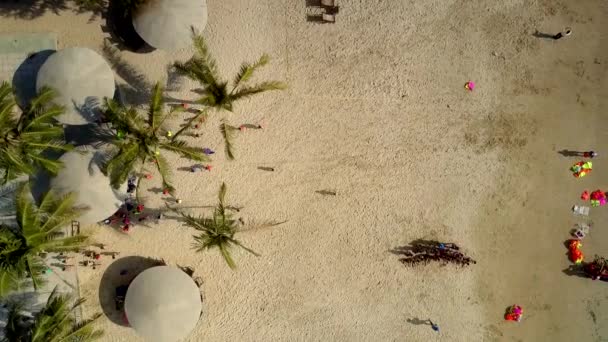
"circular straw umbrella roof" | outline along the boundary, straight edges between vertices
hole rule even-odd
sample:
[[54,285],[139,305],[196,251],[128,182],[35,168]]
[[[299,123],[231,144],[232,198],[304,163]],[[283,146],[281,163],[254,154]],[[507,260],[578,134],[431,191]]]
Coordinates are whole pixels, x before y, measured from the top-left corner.
[[200,32],[204,29],[207,21],[207,9],[206,0],[148,0],[137,9],[133,16],[133,25],[136,31],[141,37],[146,42],[153,47],[165,50],[174,50],[191,45],[191,40],[192,26],[196,31]]
[[198,322],[202,307],[199,290],[193,280],[185,273],[179,269],[168,266],[158,266],[146,270],[138,275],[129,286],[125,299],[125,312],[130,325],[137,333],[148,341],[169,342],[184,339],[194,328]]
[[117,196],[110,184],[110,180],[100,171],[98,159],[101,157],[94,151],[80,151],[67,152],[58,159],[64,163],[64,166],[50,182],[51,189],[60,194],[74,193],[76,197],[75,205],[79,207],[83,207],[87,208],[78,219],[80,223],[85,225],[97,223],[109,217],[117,211],[122,204],[122,202]]
[[45,86],[52,88],[56,93],[55,103],[65,107],[65,113],[59,116],[58,121],[64,124],[79,125],[95,122],[99,115],[99,106],[104,97],[112,98],[115,91],[115,84],[113,71],[104,59],[94,51],[87,48],[71,47],[56,52],[47,59],[39,70],[36,82],[36,90],[38,91]]

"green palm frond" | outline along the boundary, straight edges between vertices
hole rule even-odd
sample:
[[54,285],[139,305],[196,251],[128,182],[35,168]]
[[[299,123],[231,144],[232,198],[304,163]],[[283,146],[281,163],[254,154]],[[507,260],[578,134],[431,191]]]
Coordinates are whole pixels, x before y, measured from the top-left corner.
[[22,231],[22,234],[27,234],[28,232],[23,227],[27,228],[31,227],[32,223],[35,223],[37,219],[37,211],[32,199],[29,185],[26,183],[22,184],[16,194],[16,214],[17,221]]
[[228,265],[232,270],[236,269],[236,265],[228,249],[228,244],[226,243],[220,243],[219,246],[220,251],[224,259]]
[[[38,228],[39,232],[32,237],[37,237],[40,235],[48,235],[67,225],[78,218],[82,213],[84,209],[75,208],[76,196],[74,193],[69,193],[60,197],[55,198],[54,192],[49,192],[44,195],[44,197],[51,196],[51,201],[52,203],[47,211],[43,212],[39,211],[41,216],[43,214],[42,225]],[[22,226],[25,232],[25,226]],[[45,199],[42,200],[44,203]]]
[[270,58],[267,54],[263,54],[254,64],[244,63],[241,65],[239,73],[236,76],[233,82],[233,91],[241,85],[241,83],[247,82],[253,75],[256,70],[261,67],[267,65],[270,60]]
[[34,111],[43,108],[49,104],[54,99],[56,95],[55,91],[48,87],[44,87],[39,90],[37,94],[28,105],[29,111]]
[[8,146],[10,147],[0,148],[0,152],[2,153],[2,160],[4,165],[1,166],[4,168],[9,167],[17,174],[33,174],[34,170],[33,166],[27,163],[25,156],[20,153],[14,146]]
[[14,269],[0,269],[0,299],[5,298],[9,294],[16,291],[20,290],[24,284],[24,277],[19,275]]
[[168,190],[170,194],[174,195],[175,189],[172,184],[171,177],[172,179],[172,173],[168,162],[165,157],[161,154],[156,156],[156,165],[162,180],[163,188]]
[[16,215],[16,209],[15,193],[24,185],[24,181],[18,182],[17,180],[16,182],[10,183],[0,187],[0,216]]
[[188,146],[185,141],[177,140],[172,140],[165,143],[161,143],[160,146],[163,149],[171,151],[176,153],[183,157],[191,160],[200,161],[208,161],[208,157],[204,154],[201,148]]
[[[213,80],[217,80],[219,77],[216,63],[214,59],[209,52],[208,47],[204,38],[201,34],[198,34],[192,27],[192,34],[193,44],[196,51],[196,59],[200,61],[202,66],[208,71],[209,75]],[[216,82],[209,82],[212,83],[218,83]]]
[[223,208],[225,207],[225,199],[227,191],[227,187],[225,183],[223,181],[220,187],[220,191],[218,193],[218,205]]
[[75,197],[71,194],[57,198],[50,192],[43,196],[40,206],[36,206],[28,185],[25,183],[20,185],[15,195],[16,218],[18,229],[4,225],[0,225],[0,283],[0,295],[12,290],[18,285],[26,281],[30,283],[37,289],[44,283],[45,278],[41,276],[47,267],[39,256],[39,252],[46,251],[53,252],[73,250],[83,246],[88,240],[88,236],[80,235],[64,238],[58,238],[56,232],[66,226],[81,214],[81,210],[74,207]]
[[26,270],[34,289],[37,290],[41,288],[46,282],[45,278],[40,277],[41,270],[44,269],[43,263],[37,255],[26,255],[25,260]]
[[257,84],[253,86],[246,87],[242,87],[235,92],[229,96],[231,101],[235,101],[240,99],[245,98],[261,93],[273,90],[283,90],[287,88],[286,84],[282,82],[276,81],[268,81]]
[[161,121],[164,115],[163,112],[163,89],[160,83],[161,82],[157,82],[153,88],[151,98],[149,103],[148,116],[148,124],[153,130],[157,130],[160,126]]
[[234,132],[239,129],[235,127],[230,125],[229,125],[225,122],[223,122],[220,126],[220,130],[225,142],[225,151],[228,158],[232,160],[235,159],[233,149]]
[[105,164],[105,173],[109,176],[111,184],[116,189],[126,182],[130,173],[132,172],[140,161],[141,156],[140,149],[142,146],[134,141],[133,142],[129,142],[119,148],[118,152]]
[[26,110],[17,116],[13,111],[15,107],[13,92],[10,85],[3,83],[0,87],[0,169],[4,170],[3,184],[23,174],[32,175],[37,167],[41,167],[46,170],[56,174],[62,164],[42,156],[46,150],[70,150],[70,146],[65,144],[64,132],[62,126],[54,119],[63,113],[63,107],[50,104],[54,96],[54,91],[47,88],[41,90],[37,96],[28,104]]
[[[94,323],[102,315],[98,313],[79,322],[75,319],[74,311],[79,310],[84,301],[82,298],[75,300],[69,295],[61,294],[57,292],[57,288],[55,288],[49,297],[45,306],[35,316],[35,322],[26,326],[21,326],[19,331],[10,331],[11,336],[20,336],[23,338],[28,335],[27,341],[34,342],[63,342],[92,341],[102,336],[102,331],[94,329]],[[11,314],[16,316],[13,321],[19,321],[19,310],[10,310]]]
[[32,155],[30,156],[34,165],[38,165],[40,166],[53,175],[55,175],[63,168],[63,164],[61,161],[48,158],[45,157],[40,155]]
[[195,121],[200,119],[204,120],[206,119],[208,115],[208,111],[206,109],[200,111],[189,119],[186,122],[173,136],[170,140],[176,140],[182,133],[191,128],[193,124]]
[[[37,115],[33,116],[27,121],[23,130],[27,131],[38,128],[45,125],[53,124],[56,119],[56,117],[60,115],[64,112],[65,108],[58,106],[53,106],[41,112]],[[48,127],[47,125],[43,127]],[[61,128],[60,126],[56,128]]]
[[13,91],[11,85],[6,81],[2,81],[0,84],[0,102],[4,102],[7,99],[11,99],[13,98],[12,93],[13,95]]

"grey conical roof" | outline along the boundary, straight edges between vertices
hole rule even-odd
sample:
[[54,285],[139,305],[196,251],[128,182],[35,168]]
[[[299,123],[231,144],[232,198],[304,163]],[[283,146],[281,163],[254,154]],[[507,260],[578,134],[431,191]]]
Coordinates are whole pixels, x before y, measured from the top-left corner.
[[129,286],[125,299],[125,311],[129,324],[137,333],[148,341],[159,342],[170,342],[182,340],[194,329],[199,319],[202,308],[199,289],[191,278],[181,270],[170,266],[158,266],[146,270],[138,275]]
[[141,37],[145,41],[153,47],[169,51],[175,50],[181,48],[191,45],[191,27],[194,27],[196,31],[202,32],[206,25],[207,21],[207,9],[206,0],[150,0],[141,5],[133,15],[133,24],[136,31]]
[[112,188],[109,180],[101,171],[99,167],[100,161],[100,153],[93,150],[86,150],[80,149],[77,151],[71,151],[66,153],[58,159],[64,163],[64,166],[50,182],[50,188],[58,194],[65,194],[71,192],[75,193],[76,197],[76,206],[88,208],[78,220],[80,223],[85,225],[97,223],[109,217],[117,211],[123,202],[117,197],[117,193]]
[[105,97],[112,98],[115,91],[115,84],[113,71],[103,57],[88,48],[70,47],[56,52],[47,59],[39,70],[36,82],[37,91],[46,86],[55,90],[57,94],[54,102],[65,107],[65,113],[57,118],[62,124],[78,125],[95,122],[99,115],[99,106]]

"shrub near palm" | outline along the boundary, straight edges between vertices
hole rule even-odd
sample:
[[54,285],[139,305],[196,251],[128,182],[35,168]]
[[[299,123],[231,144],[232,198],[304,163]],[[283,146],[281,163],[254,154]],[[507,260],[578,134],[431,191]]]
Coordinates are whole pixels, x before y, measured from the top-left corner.
[[100,330],[94,330],[93,323],[102,315],[98,313],[89,318],[81,321],[76,321],[75,314],[85,300],[81,298],[75,301],[68,295],[58,294],[56,287],[51,293],[45,306],[38,312],[34,315],[33,320],[28,316],[23,314],[22,308],[19,303],[10,303],[4,333],[4,341],[11,342],[15,341],[24,342],[68,342],[91,341],[98,340],[104,333]]
[[176,106],[167,113],[164,112],[163,90],[158,82],[153,90],[147,113],[143,116],[133,107],[124,107],[110,99],[106,99],[105,108],[106,117],[116,131],[115,138],[113,142],[114,148],[113,155],[105,166],[105,172],[109,177],[113,187],[118,188],[125,183],[130,174],[136,173],[140,176],[137,183],[136,194],[138,201],[140,201],[139,188],[141,177],[147,170],[147,164],[153,164],[161,176],[163,189],[174,195],[175,189],[172,184],[170,167],[162,151],[167,151],[176,153],[187,159],[197,161],[206,161],[207,157],[200,148],[190,146],[184,141],[177,138],[185,131],[184,127],[174,134],[166,126],[166,121],[181,110]]
[[83,235],[78,235],[70,237],[61,237],[60,230],[79,217],[82,210],[74,207],[75,198],[72,194],[61,197],[56,197],[50,192],[44,195],[39,206],[36,205],[27,184],[22,184],[16,193],[15,204],[16,219],[17,227],[11,226],[4,223],[0,225],[0,298],[30,282],[36,290],[43,282],[41,275],[46,268],[44,261],[40,256],[40,252],[59,252],[76,250],[86,244],[89,236]]
[[62,166],[60,162],[44,156],[43,152],[49,150],[64,151],[72,149],[70,145],[65,144],[63,127],[56,121],[56,117],[64,112],[62,107],[50,104],[54,96],[53,91],[47,88],[42,90],[28,105],[19,116],[14,113],[15,103],[12,87],[4,81],[0,86],[0,170],[2,170],[2,185],[22,175],[33,175],[37,168],[41,168],[53,174],[57,173]]
[[[270,60],[269,56],[264,54],[255,63],[242,63],[239,72],[231,83],[220,78],[216,63],[210,54],[203,36],[193,31],[193,42],[196,52],[187,62],[175,62],[173,66],[181,74],[199,83],[203,89],[198,93],[202,96],[196,102],[211,109],[233,111],[234,103],[242,99],[261,93],[273,90],[281,90],[286,88],[286,84],[279,81],[266,81],[252,85],[248,83],[258,69],[268,64]],[[226,152],[229,159],[234,159],[231,142],[231,133],[235,128],[223,122],[221,129],[226,143]]]

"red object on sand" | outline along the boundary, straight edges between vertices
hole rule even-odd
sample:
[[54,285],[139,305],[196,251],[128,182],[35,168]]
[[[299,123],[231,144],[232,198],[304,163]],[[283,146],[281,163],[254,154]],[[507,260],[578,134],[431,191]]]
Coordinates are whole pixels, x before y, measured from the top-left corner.
[[152,179],[152,175],[150,174],[146,174],[145,177],[147,179]]
[[212,170],[212,166],[211,165],[207,165],[203,167],[208,171],[211,171]]
[[590,196],[591,200],[592,199],[598,200],[606,196],[605,193],[598,189],[598,190],[593,191]]
[[182,103],[182,107],[185,109],[188,109],[189,107],[190,106],[186,103]]
[[242,132],[243,132],[247,129],[246,128],[244,125],[240,125],[242,126],[239,126],[239,130]]
[[585,201],[589,200],[590,199],[590,195],[588,191],[586,189],[581,195],[581,199]]
[[196,123],[194,127],[197,129],[199,128],[199,125],[197,124]]
[[94,258],[97,260],[99,260],[101,257],[101,255],[99,254],[95,254]]
[[163,192],[164,196],[165,195],[169,194],[169,190],[168,189],[164,189]]

